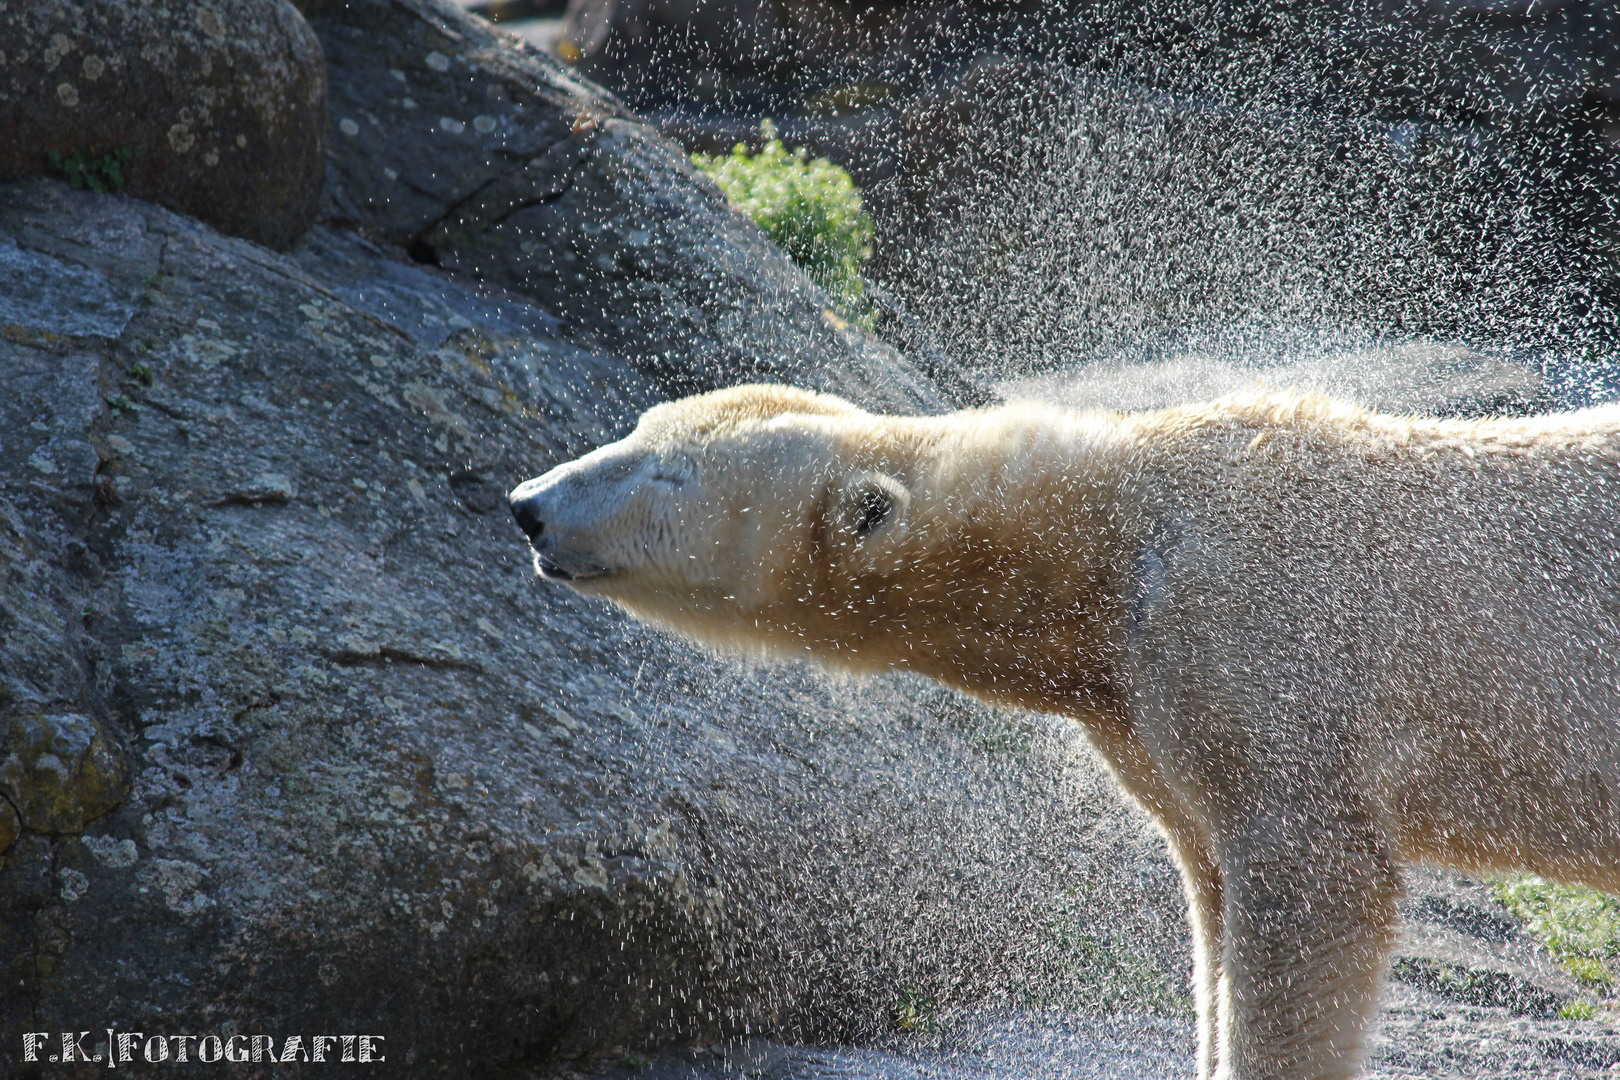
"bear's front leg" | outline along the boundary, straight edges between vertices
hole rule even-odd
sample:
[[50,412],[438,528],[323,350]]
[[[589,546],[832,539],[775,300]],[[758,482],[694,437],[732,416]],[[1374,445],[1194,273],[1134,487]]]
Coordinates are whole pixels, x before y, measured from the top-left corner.
[[1166,828],[1171,851],[1180,871],[1187,902],[1193,949],[1193,988],[1197,1019],[1197,1080],[1212,1080],[1219,1066],[1217,1034],[1224,939],[1224,916],[1220,870],[1208,848],[1190,826],[1179,831]]
[[1217,1077],[1226,1080],[1346,1080],[1360,1073],[1365,1037],[1395,933],[1401,876],[1385,840],[1368,821],[1342,809],[1336,813],[1290,806],[1255,816],[1236,834],[1225,837],[1222,865],[1224,939]]
[[1221,961],[1224,940],[1221,871],[1211,833],[1188,803],[1169,782],[1131,721],[1120,715],[1100,715],[1078,708],[1072,715],[1084,725],[1092,745],[1102,756],[1123,788],[1152,815],[1165,837],[1182,879],[1193,940],[1193,988],[1198,1020],[1197,1080],[1212,1080],[1218,1064],[1216,1040]]

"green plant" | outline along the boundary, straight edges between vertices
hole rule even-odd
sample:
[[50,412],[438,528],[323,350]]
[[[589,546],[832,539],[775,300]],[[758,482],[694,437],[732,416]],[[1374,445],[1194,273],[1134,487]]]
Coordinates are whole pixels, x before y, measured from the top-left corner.
[[133,413],[138,410],[136,404],[123,393],[115,393],[106,396],[105,400],[115,414]]
[[789,151],[776,136],[775,127],[767,120],[761,122],[762,148],[752,154],[740,143],[727,155],[693,154],[694,165],[713,178],[734,208],[750,217],[768,236],[831,295],[848,317],[863,319],[861,269],[870,257],[873,222],[863,207],[859,192],[848,172],[824,158],[809,159],[804,147]]
[[1601,961],[1590,957],[1568,957],[1563,960],[1563,965],[1566,971],[1579,982],[1589,986],[1606,989],[1614,984],[1614,978]]
[[1596,1009],[1591,1003],[1583,1001],[1573,1001],[1563,1006],[1559,1011],[1559,1017],[1565,1019],[1586,1020],[1593,1019],[1596,1014]]
[[937,1002],[933,996],[919,987],[908,987],[901,993],[893,1014],[893,1023],[898,1030],[920,1034],[936,1034],[940,1028]]
[[1614,987],[1615,977],[1607,964],[1620,957],[1620,900],[1589,888],[1554,884],[1532,875],[1505,877],[1491,884],[1496,899],[1513,912],[1575,979],[1587,985],[1605,989]]
[[83,150],[73,153],[65,159],[55,151],[46,151],[46,163],[49,171],[66,179],[71,187],[77,190],[88,189],[99,194],[118,191],[125,183],[124,169],[132,158],[132,151],[126,147],[120,147],[94,156]]
[[145,386],[151,386],[154,381],[154,374],[149,364],[138,362],[129,367],[126,373],[129,377]]

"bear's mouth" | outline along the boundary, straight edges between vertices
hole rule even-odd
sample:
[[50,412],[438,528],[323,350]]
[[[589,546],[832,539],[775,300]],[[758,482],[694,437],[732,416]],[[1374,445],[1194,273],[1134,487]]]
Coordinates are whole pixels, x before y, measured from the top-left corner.
[[574,580],[574,576],[551,561],[544,556],[537,556],[536,565],[542,577],[552,580],[565,581]]
[[535,564],[540,574],[545,580],[564,582],[572,582],[603,577],[611,572],[607,568],[592,564],[572,569],[566,569],[545,555],[536,553]]

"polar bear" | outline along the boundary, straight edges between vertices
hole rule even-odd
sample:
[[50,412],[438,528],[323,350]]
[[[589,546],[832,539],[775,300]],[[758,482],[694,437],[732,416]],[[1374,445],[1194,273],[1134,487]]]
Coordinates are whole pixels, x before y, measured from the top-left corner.
[[875,416],[836,398],[773,386],[741,386],[651,408],[628,437],[518,486],[510,501],[541,575],[722,650],[813,660],[857,673],[912,669],[983,699],[1061,714],[1080,724],[1121,785],[1158,821],[1181,871],[1193,928],[1200,1078],[1335,1078],[1355,1075],[1395,929],[1402,864],[1421,861],[1474,871],[1519,869],[1620,894],[1620,406],[1525,419],[1435,420],[1380,415],[1321,397],[1256,392],[1151,413],[1069,412],[1027,403],[937,417]]

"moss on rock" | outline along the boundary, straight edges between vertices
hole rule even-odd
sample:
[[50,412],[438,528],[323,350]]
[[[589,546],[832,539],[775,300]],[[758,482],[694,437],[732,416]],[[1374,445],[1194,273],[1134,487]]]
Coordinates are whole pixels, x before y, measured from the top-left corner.
[[[88,823],[117,806],[129,792],[128,774],[120,752],[92,718],[75,713],[64,713],[11,717],[5,728],[4,758],[0,760],[0,793],[10,803],[4,807],[25,829],[46,834],[79,833]],[[9,834],[4,812],[0,810],[0,851],[10,846],[20,831],[13,825]]]

